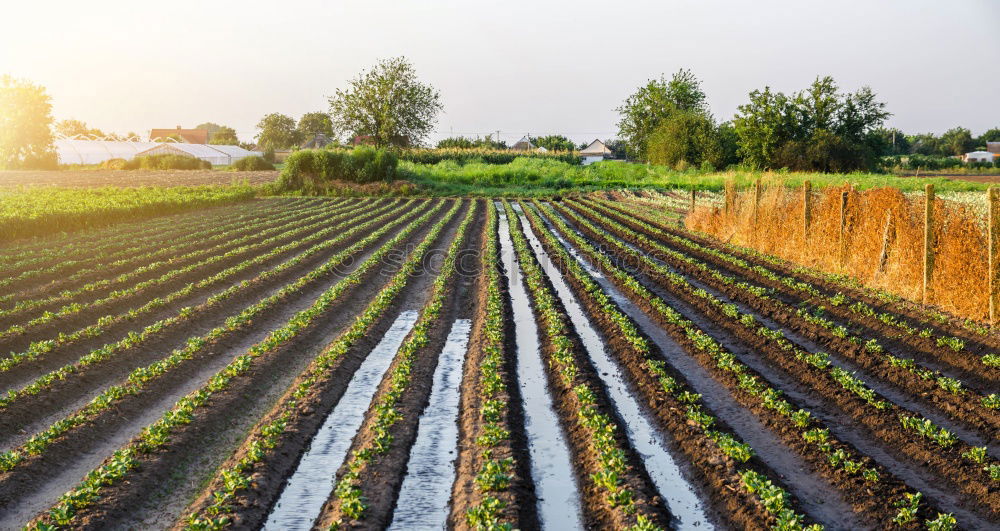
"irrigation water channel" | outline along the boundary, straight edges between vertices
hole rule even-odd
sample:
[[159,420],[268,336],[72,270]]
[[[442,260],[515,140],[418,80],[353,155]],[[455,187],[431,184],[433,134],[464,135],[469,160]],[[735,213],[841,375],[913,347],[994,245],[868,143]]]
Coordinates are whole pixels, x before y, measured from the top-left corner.
[[525,430],[527,434],[531,474],[536,492],[538,516],[542,528],[553,529],[583,529],[580,496],[572,466],[568,446],[560,426],[547,386],[539,339],[539,333],[513,246],[508,219],[500,205],[499,224],[499,240],[504,267],[507,273],[508,290],[511,301],[516,342],[517,367],[516,371],[524,408]]
[[[702,503],[690,482],[682,474],[680,467],[671,454],[661,433],[653,425],[646,410],[640,403],[631,389],[620,367],[609,354],[603,340],[593,326],[560,272],[554,265],[537,237],[528,226],[526,218],[521,214],[522,223],[528,240],[552,284],[610,397],[614,407],[622,418],[628,440],[640,455],[653,482],[673,516],[676,529],[709,529],[713,527]],[[572,255],[588,270],[593,270],[592,266],[563,241],[563,246],[573,250]]]
[[265,530],[306,530],[312,527],[324,504],[333,490],[335,475],[345,460],[354,437],[362,425],[365,415],[375,391],[405,338],[416,323],[419,313],[413,309],[401,313],[390,328],[353,375],[344,394],[324,422],[283,489],[264,526]]
[[417,437],[411,450],[407,466],[407,473],[403,481],[389,530],[421,529],[446,529],[452,485],[455,478],[455,461],[458,443],[458,420],[463,367],[471,329],[471,320],[458,318],[454,323],[443,348],[434,374],[429,402],[419,420]]
[[[861,429],[843,421],[837,410],[789,375],[785,375],[754,355],[753,351],[743,346],[714,323],[701,317],[697,311],[677,299],[655,284],[644,282],[648,288],[736,355],[740,361],[765,376],[769,384],[779,389],[798,405],[804,407],[829,428],[834,436],[853,445],[869,457],[883,465],[907,484],[939,504],[940,508],[951,513],[964,525],[977,529],[995,528],[963,503],[961,495],[946,483],[929,481],[915,464],[892,455]],[[695,364],[688,367],[689,360],[677,357],[677,362],[710,407],[735,412],[726,418],[730,425],[775,471],[782,475],[793,494],[821,520],[832,518],[844,527],[834,527],[828,524],[827,529],[852,529],[851,525],[861,525],[846,515],[851,514],[846,501],[830,486],[824,485],[810,475],[806,466],[780,443],[761,431],[750,419],[740,422],[736,404],[726,405],[727,399],[710,394],[711,382],[700,383],[702,370]],[[680,272],[658,258],[619,238],[610,237],[675,273],[680,274],[696,288],[704,290],[727,303],[736,304],[742,312],[751,314],[760,322],[772,329],[781,329],[786,336],[812,352],[823,351],[817,344],[780,326],[776,323],[692,277]],[[642,311],[621,294],[605,279],[597,280],[612,297],[666,353],[671,341]],[[835,354],[829,359],[836,363],[839,359]],[[875,386],[876,391],[883,393],[881,387]],[[573,226],[564,216],[562,220]],[[842,367],[853,368],[845,363]]]

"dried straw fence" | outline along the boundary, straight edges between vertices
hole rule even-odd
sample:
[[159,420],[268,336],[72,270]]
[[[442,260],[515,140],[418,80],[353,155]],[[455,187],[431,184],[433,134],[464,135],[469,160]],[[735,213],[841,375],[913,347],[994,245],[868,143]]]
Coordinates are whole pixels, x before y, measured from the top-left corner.
[[[1000,238],[995,229],[990,235],[997,211],[997,190],[990,190],[992,218],[984,224],[981,215],[966,205],[935,198],[931,186],[924,197],[907,197],[896,188],[879,188],[860,191],[844,185],[813,192],[808,183],[797,190],[775,185],[764,187],[758,182],[755,187],[742,190],[727,185],[725,206],[719,207],[697,207],[685,220],[687,227],[713,234],[723,240],[749,247],[807,266],[829,272],[849,275],[867,284],[913,300],[929,303],[960,316],[981,320],[991,319],[990,294],[997,291],[995,272],[991,283],[989,241]],[[928,213],[928,196],[932,207]]]

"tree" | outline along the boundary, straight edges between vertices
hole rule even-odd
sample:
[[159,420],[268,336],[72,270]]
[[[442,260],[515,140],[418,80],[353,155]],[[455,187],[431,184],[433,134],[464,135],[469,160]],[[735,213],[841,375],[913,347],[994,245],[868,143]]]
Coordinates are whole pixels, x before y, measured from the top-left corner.
[[369,137],[376,146],[396,146],[405,147],[419,145],[430,133],[442,108],[438,91],[431,86],[420,82],[411,63],[403,57],[380,61],[375,67],[352,80],[346,90],[337,89],[335,96],[329,100],[334,130],[339,134],[345,133],[355,137]]
[[206,122],[196,126],[195,129],[205,130],[208,134],[209,143],[213,143],[211,141],[215,134],[224,126],[211,122]]
[[907,139],[910,145],[910,154],[916,154],[930,156],[938,154],[940,150],[939,146],[940,142],[936,136],[930,133],[907,136]]
[[707,162],[715,168],[723,164],[723,152],[715,126],[711,119],[702,112],[687,110],[673,113],[660,124],[648,140],[647,154],[649,163],[672,166],[685,165],[699,166]]
[[51,100],[44,87],[22,80],[18,80],[6,75],[0,78],[0,169],[43,168],[55,168],[57,160],[53,147]]
[[291,148],[299,143],[299,138],[294,119],[286,115],[278,113],[272,113],[267,115],[256,125],[259,132],[256,137],[259,146],[265,150],[282,150]]
[[467,138],[462,136],[446,138],[437,142],[436,147],[440,149],[507,149],[507,144],[503,141],[497,141],[493,140],[492,135],[488,135],[484,138],[477,137],[473,138]]
[[881,144],[883,146],[882,155],[892,156],[905,155],[910,153],[911,146],[910,137],[908,137],[900,130],[896,128],[882,128],[877,133],[880,138]]
[[986,147],[985,146],[987,142],[1000,142],[1000,128],[992,128],[983,133],[978,139],[977,145]]
[[789,96],[766,87],[763,91],[755,90],[750,93],[750,102],[740,106],[733,124],[744,163],[757,168],[787,168],[805,171],[848,171],[874,167],[883,149],[880,130],[886,120],[890,115],[871,89],[865,86],[853,93],[841,93],[832,77],[818,77],[809,88]]
[[233,128],[226,126],[221,126],[216,129],[214,133],[210,133],[209,144],[216,145],[239,145],[239,141],[236,132]]
[[328,114],[321,112],[305,113],[300,119],[297,128],[299,136],[302,141],[307,141],[320,134],[324,135],[330,138],[334,137],[332,121]]
[[85,122],[74,119],[61,120],[55,124],[55,132],[66,137],[71,137],[79,135],[85,137],[89,136],[106,137],[105,133],[99,129],[93,128],[89,128]]
[[549,135],[546,136],[528,139],[534,144],[539,147],[543,147],[547,150],[552,151],[574,151],[575,145],[568,138],[562,135]]
[[953,155],[960,156],[974,149],[976,143],[971,134],[970,130],[962,127],[956,127],[947,131],[940,137],[939,154],[949,156]]
[[691,111],[707,113],[705,95],[701,88],[699,80],[688,70],[681,69],[668,81],[663,76],[658,80],[649,80],[647,84],[628,97],[622,105],[615,110],[620,113],[618,137],[624,141],[628,156],[641,160],[646,160],[646,152],[647,142],[660,123],[675,111]]

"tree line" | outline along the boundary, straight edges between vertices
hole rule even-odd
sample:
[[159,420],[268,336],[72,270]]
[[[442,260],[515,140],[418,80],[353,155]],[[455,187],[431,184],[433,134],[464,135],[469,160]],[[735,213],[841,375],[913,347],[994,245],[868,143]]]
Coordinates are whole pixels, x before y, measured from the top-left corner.
[[700,81],[688,70],[681,69],[669,79],[662,76],[637,89],[617,110],[620,114],[619,133],[630,159],[676,167],[722,168],[735,165],[758,169],[787,169],[799,171],[841,172],[879,169],[883,157],[897,155],[958,156],[978,148],[984,150],[987,142],[1000,141],[1000,129],[992,129],[975,138],[966,128],[953,128],[937,138],[931,134],[907,135],[897,129],[885,128],[885,122],[891,115],[869,86],[851,92],[842,91],[831,76],[817,77],[808,88],[789,94],[766,88],[749,92],[747,103],[741,105],[731,121],[716,122],[711,115]]

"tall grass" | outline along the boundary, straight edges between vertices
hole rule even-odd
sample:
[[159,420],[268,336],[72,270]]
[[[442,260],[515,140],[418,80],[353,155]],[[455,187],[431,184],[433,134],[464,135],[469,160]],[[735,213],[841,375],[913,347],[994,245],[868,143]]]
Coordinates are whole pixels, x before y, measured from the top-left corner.
[[705,191],[722,191],[728,181],[738,188],[750,187],[758,178],[773,186],[799,187],[806,180],[810,180],[815,188],[835,187],[849,184],[859,189],[890,187],[905,191],[922,190],[925,184],[932,183],[942,192],[984,190],[986,184],[935,178],[917,178],[868,173],[834,174],[740,171],[712,172],[693,170],[678,171],[665,166],[639,164],[620,161],[606,161],[587,166],[581,166],[552,159],[520,157],[507,164],[492,164],[475,161],[462,162],[447,160],[434,164],[420,164],[403,160],[399,167],[400,176],[415,183],[432,194],[461,195],[549,195],[577,191],[608,189],[657,189],[694,188]]
[[[842,185],[825,188],[814,194],[811,229],[808,236],[804,235],[802,190],[773,186],[763,190],[756,223],[753,222],[753,191],[735,192],[734,208],[728,215],[719,207],[700,207],[688,216],[685,223],[688,227],[715,235],[723,240],[784,258],[793,262],[833,273],[849,275],[868,285],[917,301],[922,298],[923,260],[924,200],[919,194],[903,194],[899,189],[884,187],[861,190]],[[980,320],[988,317],[987,278],[987,237],[981,214],[974,206],[938,198],[935,202],[935,261],[932,303],[958,315]],[[848,191],[847,225],[842,249],[840,238],[840,204],[842,191]],[[886,260],[882,261],[883,249],[887,249]]]

